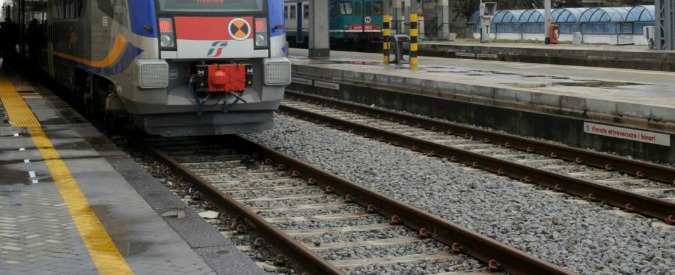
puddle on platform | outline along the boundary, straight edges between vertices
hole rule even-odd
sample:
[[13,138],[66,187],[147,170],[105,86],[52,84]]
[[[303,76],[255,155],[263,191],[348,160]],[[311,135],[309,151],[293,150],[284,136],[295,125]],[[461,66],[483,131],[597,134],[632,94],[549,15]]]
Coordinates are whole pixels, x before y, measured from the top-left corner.
[[0,190],[0,197],[6,197],[20,193],[18,191],[10,190]]
[[557,86],[562,86],[585,87],[615,87],[624,86],[639,85],[643,85],[638,83],[624,82],[618,82],[596,81],[585,81],[583,82],[557,82],[552,84],[552,85]]
[[506,85],[518,88],[531,88],[529,89],[538,88],[542,88],[548,86],[545,84],[534,84],[516,83],[504,83],[504,85]]
[[364,65],[373,66],[377,65],[378,66],[382,66],[383,64],[382,62],[370,61],[355,61],[335,60],[318,60],[311,63],[316,64],[341,64],[360,65]]
[[18,185],[16,184],[30,185],[31,183],[28,172],[23,171],[19,171],[8,169],[0,165],[0,174],[2,177],[0,181],[0,185]]
[[579,82],[567,82],[541,83],[504,83],[502,84],[518,88],[538,88],[558,86],[580,87],[601,88],[608,88],[624,86],[639,85],[643,85],[638,83],[624,82],[617,82],[595,81],[583,81]]
[[514,73],[504,72],[496,71],[490,71],[490,73],[498,75],[517,75]]
[[68,121],[64,119],[60,118],[56,118],[52,119],[41,120],[40,123],[40,124],[44,126],[59,125],[66,124]]

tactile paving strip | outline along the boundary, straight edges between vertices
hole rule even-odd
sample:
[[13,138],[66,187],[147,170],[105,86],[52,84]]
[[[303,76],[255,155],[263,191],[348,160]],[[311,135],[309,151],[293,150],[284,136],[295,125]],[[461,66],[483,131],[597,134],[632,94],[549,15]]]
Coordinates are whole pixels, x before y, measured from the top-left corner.
[[3,103],[5,111],[8,114],[11,125],[15,127],[39,127],[40,125],[36,117],[26,103],[19,93],[17,93],[11,82],[3,78],[0,78],[0,99]]

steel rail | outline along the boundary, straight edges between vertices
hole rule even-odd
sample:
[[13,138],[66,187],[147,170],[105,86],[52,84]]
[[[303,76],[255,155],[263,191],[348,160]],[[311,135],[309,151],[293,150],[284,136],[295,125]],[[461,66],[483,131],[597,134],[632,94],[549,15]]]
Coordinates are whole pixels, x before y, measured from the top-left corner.
[[250,228],[256,232],[281,253],[291,264],[299,270],[312,274],[344,274],[344,272],[324,260],[295,240],[287,235],[282,231],[266,221],[261,217],[250,210],[245,205],[226,195],[194,173],[187,169],[169,155],[149,145],[146,147],[154,154],[168,165],[183,174],[192,181],[197,184],[198,189],[218,207],[230,213],[243,218]]
[[529,183],[537,184],[561,192],[565,192],[594,201],[600,201],[610,205],[618,207],[630,212],[636,212],[663,220],[669,223],[675,223],[675,204],[665,201],[598,184],[527,166],[471,152],[466,150],[455,148],[399,134],[359,124],[282,105],[278,110],[305,119],[310,119],[325,122],[340,128],[345,128],[357,133],[361,133],[368,136],[391,141],[394,145],[406,147],[416,151],[424,152],[428,154],[447,158],[451,161],[465,164],[472,167],[481,169],[520,180]]
[[599,168],[616,171],[635,176],[675,185],[675,168],[605,154],[576,148],[569,147],[538,140],[480,129],[455,123],[448,122],[425,118],[397,112],[373,108],[362,105],[295,92],[287,91],[287,95],[309,102],[313,101],[330,104],[339,109],[344,109],[371,116],[389,117],[396,121],[407,121],[418,126],[429,130],[440,131],[487,141],[487,142],[497,144],[527,152],[540,154]]
[[451,222],[390,198],[382,194],[363,187],[293,158],[283,153],[248,141],[245,146],[251,151],[258,152],[275,163],[281,163],[293,174],[305,179],[309,182],[323,186],[328,193],[334,192],[344,196],[346,201],[353,201],[364,206],[371,212],[377,212],[391,218],[392,223],[399,223],[415,229],[422,236],[429,236],[451,247],[455,253],[464,253],[486,262],[491,269],[504,270],[512,274],[574,274],[560,267],[541,260],[513,248],[469,230]]

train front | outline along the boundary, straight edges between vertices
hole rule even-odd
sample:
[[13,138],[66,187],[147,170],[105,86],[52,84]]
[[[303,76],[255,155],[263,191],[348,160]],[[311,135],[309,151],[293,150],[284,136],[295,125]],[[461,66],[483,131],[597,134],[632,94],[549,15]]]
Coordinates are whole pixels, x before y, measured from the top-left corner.
[[291,63],[285,56],[286,47],[282,0],[156,0],[156,38],[145,39],[144,52],[137,62],[134,75],[133,95],[123,95],[124,103],[136,125],[150,134],[166,136],[219,135],[257,132],[273,128],[273,113],[278,107],[283,97],[285,86],[291,82]]

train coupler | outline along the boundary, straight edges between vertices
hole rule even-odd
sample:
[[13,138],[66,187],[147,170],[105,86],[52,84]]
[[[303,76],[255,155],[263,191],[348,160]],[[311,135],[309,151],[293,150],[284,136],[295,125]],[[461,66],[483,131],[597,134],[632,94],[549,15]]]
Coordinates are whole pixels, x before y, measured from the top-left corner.
[[218,93],[228,93],[243,92],[246,88],[252,86],[253,70],[252,65],[244,64],[213,64],[209,65],[196,65],[194,84],[196,90],[201,92]]

